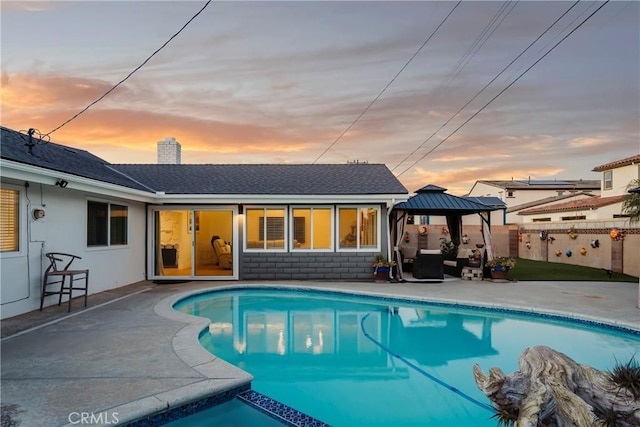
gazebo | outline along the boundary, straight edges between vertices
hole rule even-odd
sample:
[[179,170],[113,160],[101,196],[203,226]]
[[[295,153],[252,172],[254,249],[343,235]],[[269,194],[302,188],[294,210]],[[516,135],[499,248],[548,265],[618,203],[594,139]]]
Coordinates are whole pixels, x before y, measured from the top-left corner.
[[414,196],[410,197],[407,201],[396,204],[393,208],[391,213],[390,250],[398,266],[398,271],[401,279],[403,274],[401,258],[399,249],[409,216],[425,215],[446,217],[447,225],[451,241],[457,246],[461,244],[462,230],[462,216],[477,214],[481,217],[482,231],[485,253],[485,260],[493,258],[492,251],[490,228],[490,212],[496,210],[496,206],[491,206],[470,199],[447,194],[445,188],[430,184],[416,191]]

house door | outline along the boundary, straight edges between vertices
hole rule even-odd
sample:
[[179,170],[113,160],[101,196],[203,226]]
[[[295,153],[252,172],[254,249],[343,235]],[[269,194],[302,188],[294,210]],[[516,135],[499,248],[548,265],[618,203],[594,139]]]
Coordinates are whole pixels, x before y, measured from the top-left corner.
[[219,278],[227,279],[235,277],[233,244],[234,240],[234,218],[235,214],[233,209],[177,209],[155,208],[154,213],[154,234],[153,269],[155,278],[167,277],[176,278],[201,278],[212,279]]

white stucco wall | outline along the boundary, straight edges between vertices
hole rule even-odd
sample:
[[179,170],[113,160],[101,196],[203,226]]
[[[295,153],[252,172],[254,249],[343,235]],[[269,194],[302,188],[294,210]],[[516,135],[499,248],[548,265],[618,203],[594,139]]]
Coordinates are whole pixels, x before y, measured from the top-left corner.
[[[145,279],[145,203],[127,201],[97,196],[70,188],[62,188],[50,185],[30,184],[27,189],[22,182],[13,181],[21,191],[20,236],[22,244],[20,252],[0,254],[0,291],[1,307],[0,318],[6,318],[39,309],[43,273],[49,262],[43,255],[47,252],[63,252],[81,256],[82,260],[76,260],[73,266],[90,270],[89,290],[92,294],[136,282]],[[87,203],[89,199],[115,203],[128,206],[128,245],[107,247],[87,247],[86,241],[87,217]],[[35,208],[44,210],[46,214],[44,218],[35,220],[31,214]],[[52,296],[45,299],[45,305],[57,303],[57,296]],[[3,187],[12,185],[11,180],[3,179]]]
[[[633,180],[640,178],[640,164],[634,164],[612,169],[612,188],[605,190],[603,181],[601,184],[602,191],[601,192],[603,197],[607,197],[619,195],[627,193],[627,185]],[[604,172],[601,172],[601,180],[604,180]]]

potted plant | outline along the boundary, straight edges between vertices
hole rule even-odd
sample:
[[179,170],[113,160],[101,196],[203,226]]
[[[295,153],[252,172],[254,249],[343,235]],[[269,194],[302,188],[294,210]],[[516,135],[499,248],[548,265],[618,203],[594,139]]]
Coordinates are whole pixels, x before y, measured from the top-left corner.
[[440,238],[440,246],[443,259],[448,260],[456,260],[458,252],[458,246],[454,242],[443,237],[444,238]]
[[492,259],[488,261],[485,265],[491,269],[491,274],[492,278],[497,279],[507,279],[507,274],[510,269],[515,267],[516,263],[515,259],[511,257],[496,256]]
[[395,261],[390,261],[381,253],[376,254],[372,263],[373,271],[374,278],[376,282],[382,282],[389,281],[389,274],[392,267],[395,266]]

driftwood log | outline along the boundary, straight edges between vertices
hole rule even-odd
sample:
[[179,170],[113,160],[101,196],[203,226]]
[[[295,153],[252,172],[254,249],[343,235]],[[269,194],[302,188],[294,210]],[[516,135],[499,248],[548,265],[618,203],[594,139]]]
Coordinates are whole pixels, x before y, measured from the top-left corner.
[[569,357],[546,346],[538,346],[525,349],[519,360],[519,370],[506,376],[499,368],[490,368],[488,376],[484,374],[477,364],[473,368],[475,381],[480,390],[493,402],[498,413],[510,414],[506,423],[504,416],[497,416],[506,425],[514,425],[518,427],[553,427],[570,426],[583,427],[618,426],[625,427],[640,426],[640,400],[627,387],[622,387],[613,381],[609,372],[605,372],[577,363]]

